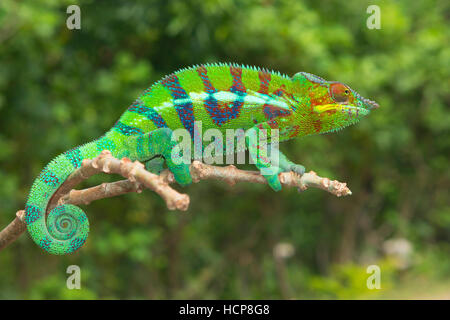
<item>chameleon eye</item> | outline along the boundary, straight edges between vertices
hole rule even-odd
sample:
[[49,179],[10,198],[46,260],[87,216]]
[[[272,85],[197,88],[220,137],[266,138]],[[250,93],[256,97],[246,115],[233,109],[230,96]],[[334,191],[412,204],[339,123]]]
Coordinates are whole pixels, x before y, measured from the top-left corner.
[[330,86],[330,93],[332,97],[336,102],[343,103],[347,103],[349,98],[350,91],[344,84],[340,83],[332,83]]

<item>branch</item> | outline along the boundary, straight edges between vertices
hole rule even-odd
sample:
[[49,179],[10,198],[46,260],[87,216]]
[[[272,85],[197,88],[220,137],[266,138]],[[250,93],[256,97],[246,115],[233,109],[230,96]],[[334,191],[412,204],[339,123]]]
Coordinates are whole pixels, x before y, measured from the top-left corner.
[[[82,165],[69,176],[51,198],[47,209],[47,213],[60,204],[86,205],[96,200],[113,197],[127,193],[134,192],[141,193],[144,188],[148,188],[158,194],[166,203],[169,210],[177,210],[186,211],[189,206],[189,196],[180,193],[169,186],[175,181],[173,174],[168,170],[162,171],[160,175],[153,174],[145,169],[142,163],[125,158],[120,160],[113,157],[109,151],[104,150],[100,155],[92,160],[88,159],[83,160]],[[221,180],[232,186],[239,182],[246,182],[262,184],[267,184],[266,180],[258,171],[251,171],[241,170],[232,165],[222,167],[209,165],[194,160],[190,167],[190,173],[195,184],[202,180]],[[353,194],[345,183],[318,176],[315,172],[311,171],[301,176],[293,172],[279,173],[280,183],[286,187],[295,187],[301,192],[311,187],[324,190],[339,197]],[[4,229],[0,233],[0,250],[18,238],[26,228],[24,220],[24,210],[16,212],[16,218]],[[127,179],[110,183],[104,183],[90,188],[79,190],[72,189],[78,184],[92,176],[101,172],[109,174],[118,174]]]
[[6,247],[9,244],[16,240],[25,230],[26,229],[26,225],[24,220],[25,212],[24,210],[21,210],[16,213],[16,218],[6,227],[0,232],[0,251]]

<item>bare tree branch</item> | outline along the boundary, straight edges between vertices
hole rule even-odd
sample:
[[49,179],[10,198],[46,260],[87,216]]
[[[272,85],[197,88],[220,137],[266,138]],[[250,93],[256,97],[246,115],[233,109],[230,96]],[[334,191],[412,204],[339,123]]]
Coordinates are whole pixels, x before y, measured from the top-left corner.
[[[169,210],[177,210],[186,211],[189,206],[189,196],[180,193],[169,186],[175,181],[173,174],[168,170],[164,170],[159,176],[147,171],[142,163],[124,158],[120,160],[113,157],[109,151],[105,150],[97,157],[91,160],[87,159],[83,160],[81,167],[72,173],[55,193],[49,203],[47,213],[60,204],[85,205],[100,199],[113,197],[127,193],[134,192],[140,193],[145,187],[158,194],[166,203]],[[258,171],[251,171],[241,170],[232,165],[222,167],[209,165],[194,160],[190,167],[190,172],[194,183],[204,180],[221,180],[232,186],[239,182],[246,182],[262,184],[267,184],[266,180]],[[293,172],[279,173],[280,183],[286,187],[296,187],[300,191],[304,191],[310,187],[317,188],[327,191],[339,197],[352,194],[350,190],[345,183],[318,176],[315,172],[311,171],[301,176]],[[0,233],[0,251],[14,241],[25,231],[26,227],[24,220],[24,210],[16,212],[16,218],[5,228]],[[78,184],[92,176],[101,172],[109,174],[118,174],[127,179],[110,183],[104,183],[90,188],[79,190],[72,189]]]
[[25,214],[24,210],[21,210],[16,213],[16,218],[6,227],[0,232],[0,251],[6,247],[9,244],[13,242],[25,231],[26,227],[24,220],[24,216]]

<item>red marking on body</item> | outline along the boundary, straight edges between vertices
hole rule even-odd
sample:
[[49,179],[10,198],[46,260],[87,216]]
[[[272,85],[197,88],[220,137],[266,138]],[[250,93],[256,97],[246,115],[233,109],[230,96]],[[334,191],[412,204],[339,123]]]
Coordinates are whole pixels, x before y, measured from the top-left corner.
[[328,99],[328,95],[318,95],[318,91],[315,89],[321,86],[318,84],[313,83],[312,87],[309,91],[308,95],[310,99],[310,104],[309,106],[312,112],[314,106],[320,105],[324,105]]
[[314,108],[314,106],[318,106],[327,104],[328,103],[327,99],[328,100],[326,96],[320,96],[318,97],[312,92],[309,93],[310,99],[310,106],[311,112]]
[[300,131],[300,126],[298,125],[294,125],[291,129],[291,131],[289,135],[289,138],[293,138],[297,136]]
[[319,133],[321,131],[322,127],[321,121],[319,120],[314,120],[313,122],[313,126],[316,133]]
[[285,84],[282,84],[279,88],[274,91],[273,94],[282,97],[280,96],[285,96],[289,98],[293,101],[299,102],[298,101],[292,93],[288,92],[288,91]]
[[278,123],[274,120],[271,120],[266,123],[271,127],[269,128],[276,129],[274,128],[279,128],[279,127]]
[[288,116],[292,114],[290,111],[280,107],[267,104],[266,103],[263,107],[263,112],[266,118],[270,120],[279,117],[284,117]]
[[264,123],[259,123],[256,127],[259,129],[267,129],[263,127],[265,126],[263,125],[267,124],[270,128],[275,129],[275,128],[279,128],[279,127],[278,123],[274,120],[269,120],[271,121],[268,121]]
[[268,94],[269,83],[270,83],[271,78],[271,74],[267,72],[261,71],[259,71],[258,74],[260,82],[260,87],[258,91],[260,93],[264,94]]
[[205,88],[205,91],[210,93],[215,92],[216,92],[216,90],[212,84],[207,74],[207,68],[203,65],[201,65],[196,69],[202,81]]
[[231,111],[230,104],[232,103],[228,102],[218,101],[217,104],[219,110],[221,110],[221,112],[226,113]]
[[230,66],[230,71],[233,79],[233,83],[230,89],[231,92],[238,93],[245,93],[246,89],[242,81],[242,68],[233,66]]
[[273,94],[278,96],[282,96],[285,92],[283,89],[279,88],[277,89],[273,92]]

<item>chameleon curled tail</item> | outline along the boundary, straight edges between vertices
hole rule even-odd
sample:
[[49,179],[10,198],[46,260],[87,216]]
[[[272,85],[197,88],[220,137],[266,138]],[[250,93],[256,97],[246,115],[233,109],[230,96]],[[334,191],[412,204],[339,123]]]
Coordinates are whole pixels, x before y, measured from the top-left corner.
[[73,172],[80,167],[83,159],[91,159],[99,155],[102,150],[107,149],[111,151],[113,155],[120,158],[126,156],[139,161],[149,161],[158,155],[163,156],[169,170],[173,172],[176,181],[181,185],[186,185],[192,182],[189,172],[189,166],[184,163],[177,163],[172,160],[177,158],[172,154],[172,150],[176,146],[176,142],[171,139],[172,131],[167,128],[161,128],[148,133],[130,136],[122,140],[118,137],[116,132],[110,132],[101,138],[77,148],[72,149],[60,155],[47,165],[33,184],[25,209],[25,220],[29,233],[36,244],[49,253],[60,255],[72,253],[81,247],[87,239],[89,228],[89,222],[84,212],[79,208],[70,204],[59,205],[46,216],[47,207],[53,195],[69,176]]
[[69,204],[60,205],[51,210],[46,218],[47,207],[53,195],[72,172],[81,166],[81,161],[86,158],[91,158],[97,155],[100,151],[94,150],[95,141],[79,147],[72,149],[58,156],[45,167],[33,184],[25,208],[25,220],[28,232],[36,244],[49,253],[59,255],[72,253],[82,246],[86,240],[89,232],[89,223],[87,217],[83,211],[76,206]]

